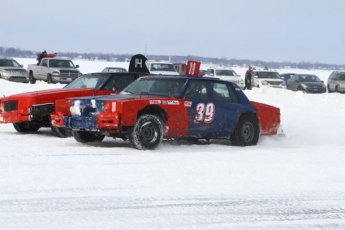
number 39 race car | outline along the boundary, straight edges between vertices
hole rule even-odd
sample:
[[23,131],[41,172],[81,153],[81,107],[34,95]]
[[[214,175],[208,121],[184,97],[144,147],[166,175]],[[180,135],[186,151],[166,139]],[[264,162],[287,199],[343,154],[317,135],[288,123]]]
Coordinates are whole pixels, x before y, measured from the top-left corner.
[[85,97],[60,99],[55,102],[55,112],[50,116],[54,126],[71,130],[76,141],[83,143],[102,140],[106,136],[128,140],[135,149],[146,150],[154,149],[159,146],[163,138],[196,141],[202,139],[227,139],[235,146],[247,146],[256,145],[261,135],[276,135],[280,125],[280,109],[269,105],[250,101],[239,87],[234,83],[214,78],[160,75],[156,76],[149,75],[141,77],[129,85],[118,95]]

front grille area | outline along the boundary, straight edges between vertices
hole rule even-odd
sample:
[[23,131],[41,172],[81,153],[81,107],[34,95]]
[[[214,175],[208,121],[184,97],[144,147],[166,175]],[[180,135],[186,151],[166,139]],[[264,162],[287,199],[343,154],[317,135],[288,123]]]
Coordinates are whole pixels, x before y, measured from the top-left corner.
[[46,103],[48,104],[33,105],[30,109],[30,113],[34,115],[45,115],[50,114],[53,110],[54,112],[54,104],[52,103]]
[[72,115],[90,116],[94,116],[94,115],[104,111],[105,107],[104,109],[105,102],[103,101],[97,101],[94,99],[76,99],[72,101],[71,109]]
[[266,81],[271,85],[279,85],[283,82],[280,81]]
[[26,71],[21,69],[6,69],[7,72],[13,74],[21,74],[25,75],[26,73]]
[[60,70],[60,76],[69,77],[78,77],[79,75],[79,71],[77,70]]
[[4,104],[4,110],[5,112],[16,111],[18,108],[18,101],[16,100],[14,101],[5,101]]

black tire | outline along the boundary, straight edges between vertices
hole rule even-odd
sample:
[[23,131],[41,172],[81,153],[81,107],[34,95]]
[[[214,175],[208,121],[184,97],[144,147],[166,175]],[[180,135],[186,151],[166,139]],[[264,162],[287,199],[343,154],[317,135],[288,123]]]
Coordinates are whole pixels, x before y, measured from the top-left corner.
[[329,85],[327,85],[327,89],[328,93],[332,93],[332,91],[330,89]]
[[32,122],[26,121],[28,122],[23,122],[13,123],[13,125],[16,131],[20,133],[33,132],[37,131],[41,126],[36,124]]
[[301,92],[306,93],[305,89],[301,86],[298,86],[297,91],[303,91]]
[[335,92],[338,92],[339,93],[338,85],[336,85],[335,88]]
[[73,129],[72,134],[76,141],[81,143],[96,142],[101,142],[105,137],[104,135],[97,132],[81,131],[76,131],[74,130]]
[[35,79],[33,74],[31,71],[29,74],[29,80],[30,84],[35,84],[36,83],[36,79]]
[[53,82],[53,80],[51,74],[48,74],[47,77],[47,82],[48,84],[52,84]]
[[63,138],[69,137],[72,136],[72,132],[68,130],[63,127],[58,127],[51,125],[51,129],[53,134],[58,137]]
[[142,150],[150,150],[154,149],[159,146],[159,145],[162,141],[164,133],[163,124],[162,120],[157,116],[155,115],[149,114],[145,114],[141,116],[140,116],[135,125],[129,132],[129,140],[132,146],[137,149]]
[[258,142],[260,131],[259,122],[256,116],[252,114],[244,114],[240,119],[237,125],[236,129],[232,135],[231,140],[232,144],[238,146],[247,146],[256,145]]

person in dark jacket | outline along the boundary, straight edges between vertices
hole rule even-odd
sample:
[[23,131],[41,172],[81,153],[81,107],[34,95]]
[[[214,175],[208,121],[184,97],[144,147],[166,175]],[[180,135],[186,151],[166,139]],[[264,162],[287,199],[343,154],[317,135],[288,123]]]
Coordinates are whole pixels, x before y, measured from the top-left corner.
[[251,66],[250,65],[247,71],[246,70],[245,79],[245,88],[244,86],[243,90],[247,89],[251,90],[251,85],[252,75],[253,71]]
[[45,49],[41,54],[38,55],[37,60],[38,61],[37,65],[39,65],[42,59],[42,58],[46,57],[47,52],[46,51]]

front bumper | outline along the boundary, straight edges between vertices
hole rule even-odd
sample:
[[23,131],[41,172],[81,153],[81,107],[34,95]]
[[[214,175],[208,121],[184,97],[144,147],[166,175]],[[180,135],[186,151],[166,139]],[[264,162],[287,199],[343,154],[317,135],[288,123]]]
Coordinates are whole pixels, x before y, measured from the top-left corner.
[[99,129],[117,130],[119,129],[120,123],[119,117],[117,113],[102,113],[97,115],[79,116],[77,115],[67,116],[62,113],[54,112],[51,116],[52,125],[59,127],[64,127],[68,129],[96,131],[101,130]]
[[313,88],[309,87],[305,89],[305,92],[308,93],[325,93],[327,91],[326,88]]
[[2,78],[9,81],[16,82],[27,83],[29,82],[29,78],[28,75],[24,74],[14,74],[14,75],[7,73],[2,73]]
[[69,77],[63,76],[57,75],[59,76],[52,76],[52,79],[54,83],[66,83],[66,84],[71,82],[75,80],[78,77]]

